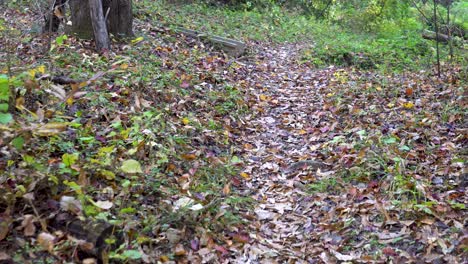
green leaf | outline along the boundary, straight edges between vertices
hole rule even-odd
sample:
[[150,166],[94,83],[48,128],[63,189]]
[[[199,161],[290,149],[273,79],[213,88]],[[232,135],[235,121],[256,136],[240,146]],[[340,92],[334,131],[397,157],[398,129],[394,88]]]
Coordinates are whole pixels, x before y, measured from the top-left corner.
[[403,151],[410,151],[410,147],[409,147],[405,145],[403,147],[402,145],[399,149]]
[[136,212],[136,209],[131,207],[126,207],[128,208],[124,208],[120,210],[120,213],[132,214]]
[[385,144],[392,144],[397,142],[397,138],[393,137],[387,137],[389,138],[385,138],[381,141]]
[[62,155],[62,162],[68,167],[73,166],[71,165],[75,164],[78,159],[78,154],[76,153],[70,154],[66,153]]
[[233,164],[237,164],[242,163],[242,161],[239,157],[235,156],[234,155],[231,159],[231,163]]
[[25,142],[24,138],[20,136],[21,137],[17,137],[12,140],[12,145],[18,150],[22,150]]
[[122,255],[130,259],[136,260],[141,258],[142,256],[142,255],[139,251],[135,250],[125,250]]
[[56,39],[56,41],[55,39],[57,45],[60,46],[63,44],[64,40],[67,40],[68,36],[67,38],[67,35],[60,35],[62,36],[58,36]]
[[13,119],[12,115],[9,113],[0,113],[0,124],[6,124],[12,121]]
[[108,180],[113,180],[115,179],[115,175],[112,171],[106,170],[102,170],[100,171],[99,171],[102,176]]
[[10,92],[9,85],[8,77],[5,75],[0,75],[0,101],[7,101],[9,100],[9,96]]
[[141,173],[144,171],[142,171],[140,163],[137,161],[132,159],[128,159],[130,160],[127,160],[122,163],[121,170],[126,173]]
[[2,103],[0,103],[0,112],[7,112],[8,110],[8,106],[9,108],[8,104]]

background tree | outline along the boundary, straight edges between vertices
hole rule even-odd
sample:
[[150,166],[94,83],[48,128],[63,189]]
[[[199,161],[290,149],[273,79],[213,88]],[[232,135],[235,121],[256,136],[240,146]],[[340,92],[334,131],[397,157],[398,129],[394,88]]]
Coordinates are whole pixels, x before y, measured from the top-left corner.
[[[133,36],[132,23],[133,25],[132,4],[132,0],[102,0],[96,1],[68,0],[71,13],[70,21],[71,25],[66,28],[67,33],[76,35],[81,38],[94,38],[97,42],[97,46],[98,50],[109,48],[108,33],[117,39],[120,39]],[[65,0],[54,0],[52,3],[48,13],[45,17],[46,22],[44,27],[44,31],[49,31],[56,32],[62,19],[64,11]]]

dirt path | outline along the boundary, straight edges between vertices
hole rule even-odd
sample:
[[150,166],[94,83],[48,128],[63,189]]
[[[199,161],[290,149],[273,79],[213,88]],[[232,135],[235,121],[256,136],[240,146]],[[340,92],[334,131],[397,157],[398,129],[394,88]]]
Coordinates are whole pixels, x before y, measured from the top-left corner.
[[253,178],[248,185],[258,203],[254,210],[256,219],[252,224],[251,238],[254,242],[246,246],[239,263],[284,263],[285,261],[299,263],[308,261],[311,251],[316,250],[313,236],[317,234],[315,230],[318,221],[311,216],[313,203],[305,191],[305,185],[317,178],[317,169],[321,168],[322,172],[326,171],[326,165],[322,166],[324,162],[317,149],[321,145],[320,138],[315,132],[315,126],[327,119],[326,115],[317,115],[323,106],[321,88],[327,85],[329,70],[315,71],[304,65],[298,65],[297,60],[303,44],[290,44],[278,48],[259,52],[259,63],[250,66],[247,82],[255,101],[253,108],[259,114],[246,122],[248,126],[243,137],[245,153],[244,159],[249,163],[245,172]]

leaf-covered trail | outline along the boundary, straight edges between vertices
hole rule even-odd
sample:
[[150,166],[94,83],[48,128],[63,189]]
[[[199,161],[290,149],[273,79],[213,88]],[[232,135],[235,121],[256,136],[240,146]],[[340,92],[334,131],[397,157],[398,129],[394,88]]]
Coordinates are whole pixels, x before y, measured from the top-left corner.
[[[428,262],[438,261],[454,263],[463,262],[456,255],[463,251],[463,216],[446,200],[454,198],[462,204],[465,185],[463,178],[463,164],[452,161],[446,152],[440,157],[422,154],[429,152],[430,144],[419,144],[417,136],[430,133],[450,146],[454,154],[463,147],[463,138],[454,136],[461,130],[446,130],[446,125],[438,120],[433,132],[428,132],[424,125],[416,125],[421,115],[426,116],[428,111],[439,113],[438,104],[431,103],[434,97],[440,102],[454,100],[445,93],[437,94],[441,86],[457,95],[457,86],[422,75],[396,76],[389,80],[391,89],[382,89],[382,77],[375,73],[330,67],[325,69],[313,69],[297,62],[305,44],[286,44],[275,48],[259,51],[255,62],[239,68],[239,82],[249,91],[249,101],[254,114],[246,118],[240,141],[243,147],[246,165],[244,173],[250,193],[258,202],[251,214],[253,219],[248,230],[250,239],[236,258],[239,263],[333,263],[347,261],[367,262],[371,261],[384,262],[391,261],[416,262],[418,258]],[[426,179],[438,180],[449,171],[451,183],[443,187],[438,183],[432,187]],[[426,92],[415,95],[411,87],[417,87],[416,83],[424,88]],[[449,121],[457,124],[463,117],[455,113]],[[424,167],[417,164],[433,164]],[[418,105],[412,105],[415,98]],[[401,95],[398,90],[406,91]]]
[[306,260],[309,253],[315,247],[311,240],[317,222],[311,216],[311,201],[305,199],[304,184],[313,180],[319,165],[324,164],[316,149],[320,144],[321,137],[307,131],[321,121],[317,113],[324,105],[320,88],[327,84],[328,70],[314,71],[305,65],[301,66],[296,63],[301,44],[288,44],[272,50],[265,50],[259,53],[260,62],[250,67],[247,82],[256,102],[254,108],[258,114],[246,123],[247,127],[243,136],[245,153],[244,158],[248,164],[246,173],[253,178],[248,184],[258,202],[254,212],[257,219],[252,225],[253,233],[250,237],[256,242],[247,246],[243,261],[256,261],[261,260],[267,262],[287,260]]

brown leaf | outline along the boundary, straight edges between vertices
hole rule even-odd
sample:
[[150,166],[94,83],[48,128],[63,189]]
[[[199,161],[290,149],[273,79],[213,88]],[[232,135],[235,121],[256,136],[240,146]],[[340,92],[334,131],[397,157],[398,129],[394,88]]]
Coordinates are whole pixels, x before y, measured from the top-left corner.
[[246,234],[236,233],[238,234],[234,234],[232,237],[234,241],[240,243],[244,243],[244,244],[249,242],[250,239],[248,235]]
[[228,195],[229,195],[231,191],[230,187],[231,183],[230,182],[226,184],[223,188],[223,194],[227,196]]
[[177,244],[174,250],[174,254],[177,256],[183,256],[187,254],[186,250],[185,250],[183,245],[181,244]]
[[48,251],[51,252],[53,251],[53,248],[55,244],[55,241],[56,237],[49,233],[43,232],[39,234],[37,238],[37,242],[43,249]]
[[[0,251],[0,261],[7,261],[11,260],[11,257],[6,253],[2,251]],[[8,262],[7,262],[5,263],[10,263]]]
[[337,259],[341,261],[349,261],[358,259],[360,257],[359,253],[354,252],[350,252],[350,254],[348,255],[342,254],[336,251],[331,249],[332,250],[330,250]]
[[182,154],[181,156],[184,160],[191,161],[196,159],[197,157],[195,153],[185,153],[187,154]]
[[0,215],[0,241],[1,241],[6,238],[10,230],[10,225],[13,221],[11,217],[8,215]]
[[24,215],[24,218],[21,224],[20,228],[23,229],[23,232],[25,236],[32,236],[35,234],[36,230],[36,228],[34,224],[34,216],[30,214],[26,214],[28,215]]

